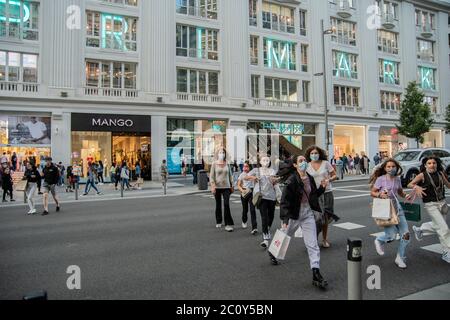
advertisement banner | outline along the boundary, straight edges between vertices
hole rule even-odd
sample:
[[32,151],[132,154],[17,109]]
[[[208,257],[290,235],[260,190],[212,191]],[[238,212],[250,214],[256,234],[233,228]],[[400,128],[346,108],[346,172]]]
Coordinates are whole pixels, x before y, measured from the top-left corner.
[[5,144],[13,146],[27,146],[31,145],[40,146],[47,146],[51,145],[51,117],[21,116],[0,116],[1,129],[2,135],[0,142],[1,144]]

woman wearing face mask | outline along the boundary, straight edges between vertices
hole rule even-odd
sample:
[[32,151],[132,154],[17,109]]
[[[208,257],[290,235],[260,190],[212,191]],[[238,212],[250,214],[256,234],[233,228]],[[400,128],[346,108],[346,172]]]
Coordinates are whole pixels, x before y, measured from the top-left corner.
[[270,167],[271,161],[268,156],[262,156],[260,162],[260,167],[251,171],[246,179],[249,180],[254,181],[255,187],[261,192],[262,198],[259,209],[261,215],[263,238],[263,240],[260,245],[264,248],[268,248],[272,236],[270,232],[274,219],[277,198],[276,193],[276,186],[278,183],[278,178],[275,177],[276,173],[275,170]]
[[401,238],[396,257],[395,262],[398,267],[402,269],[406,269],[406,249],[410,241],[410,235],[407,221],[403,210],[400,204],[398,197],[404,198],[407,196],[403,190],[400,177],[403,171],[399,163],[393,159],[388,159],[375,171],[370,180],[370,184],[372,185],[371,196],[374,198],[391,199],[399,218],[399,224],[395,226],[389,226],[384,228],[384,234],[375,238],[375,246],[377,253],[381,256],[385,256],[384,245],[387,243],[393,242],[396,238],[397,233],[399,233]]
[[327,160],[324,150],[316,146],[312,146],[306,150],[306,159],[309,164],[306,172],[314,178],[317,188],[319,188],[323,180],[327,180],[329,182],[324,194],[319,199],[319,203],[324,217],[324,221],[322,229],[322,234],[323,238],[322,245],[325,248],[329,248],[330,244],[328,241],[328,223],[333,220],[336,222],[341,219],[334,213],[334,196],[330,182],[337,180],[337,176],[335,170]]
[[211,190],[215,197],[216,204],[216,208],[215,212],[216,216],[216,228],[221,229],[223,220],[222,211],[222,196],[224,201],[224,208],[225,230],[231,233],[234,229],[234,222],[231,215],[230,204],[230,197],[232,193],[234,193],[231,169],[226,159],[226,153],[225,149],[220,149],[217,154],[216,159],[211,166],[210,178],[211,184]]
[[242,225],[243,229],[247,229],[248,213],[249,209],[250,209],[252,228],[251,235],[256,235],[258,231],[257,230],[257,222],[256,211],[253,202],[253,197],[254,181],[244,179],[250,174],[250,163],[246,161],[243,167],[243,171],[238,179],[238,188],[241,194],[241,199],[243,211],[242,216]]
[[450,189],[450,184],[446,176],[441,160],[436,157],[425,158],[422,162],[421,173],[407,186],[413,189],[413,194],[409,195],[408,198],[417,196],[423,200],[424,206],[432,221],[423,224],[420,227],[412,226],[417,240],[421,241],[424,235],[431,235],[438,234],[441,245],[444,247],[442,258],[445,262],[450,263],[450,231],[446,222],[446,218],[448,214],[448,207],[445,198],[445,186]]
[[[318,244],[316,224],[313,210],[320,212],[319,198],[325,191],[329,183],[327,179],[323,179],[318,187],[313,177],[307,172],[308,164],[305,157],[301,156],[295,156],[292,161],[291,166],[291,170],[284,175],[289,177],[285,181],[286,186],[283,191],[280,206],[280,217],[283,223],[283,229],[289,236],[293,237],[298,229],[301,228],[303,233],[304,242],[308,252],[311,268],[313,272],[313,285],[323,289],[327,287],[328,283],[324,279],[320,273],[320,249]],[[276,265],[279,262],[269,253],[272,264]]]

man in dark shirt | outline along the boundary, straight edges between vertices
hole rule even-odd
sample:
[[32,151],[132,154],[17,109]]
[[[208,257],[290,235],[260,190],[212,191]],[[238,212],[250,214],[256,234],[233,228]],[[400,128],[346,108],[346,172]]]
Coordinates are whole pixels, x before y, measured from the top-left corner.
[[59,176],[60,174],[58,169],[52,162],[52,158],[48,157],[46,160],[46,164],[42,172],[42,176],[44,181],[42,186],[44,190],[44,211],[42,215],[48,215],[49,193],[51,193],[54,200],[57,206],[56,211],[59,212],[60,210],[60,204],[57,198],[56,193],[56,186],[59,180]]

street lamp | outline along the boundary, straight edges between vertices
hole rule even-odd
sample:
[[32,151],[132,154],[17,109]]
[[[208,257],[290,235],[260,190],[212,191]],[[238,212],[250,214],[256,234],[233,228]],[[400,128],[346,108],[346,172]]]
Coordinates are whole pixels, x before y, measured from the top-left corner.
[[322,18],[321,23],[322,48],[323,71],[320,73],[315,74],[315,76],[323,76],[324,94],[325,116],[325,133],[324,137],[325,141],[325,148],[328,153],[329,151],[329,135],[328,112],[328,101],[327,84],[326,67],[325,44],[325,35],[329,35],[334,33],[336,29],[332,28],[325,30],[324,25],[324,21]]

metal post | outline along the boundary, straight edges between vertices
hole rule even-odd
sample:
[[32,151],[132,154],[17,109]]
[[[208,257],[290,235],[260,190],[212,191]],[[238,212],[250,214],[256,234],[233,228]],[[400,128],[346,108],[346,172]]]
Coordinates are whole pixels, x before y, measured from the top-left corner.
[[349,238],[347,246],[348,272],[348,300],[362,300],[362,240],[358,238]]
[[322,18],[321,23],[322,45],[323,74],[324,97],[325,119],[325,134],[324,136],[325,142],[324,144],[326,152],[329,152],[329,135],[328,106],[328,102],[327,81],[326,63],[325,44],[325,36],[324,21]]
[[78,180],[75,184],[75,199],[78,200],[78,195],[79,197],[78,191],[79,193],[79,183]]
[[26,205],[27,201],[27,194],[25,190],[24,192],[24,202]]
[[120,182],[121,186],[121,198],[125,197],[124,196],[124,185],[123,180],[122,178]]
[[166,177],[162,178],[164,179],[163,181],[164,191],[164,195],[167,195],[167,179]]

